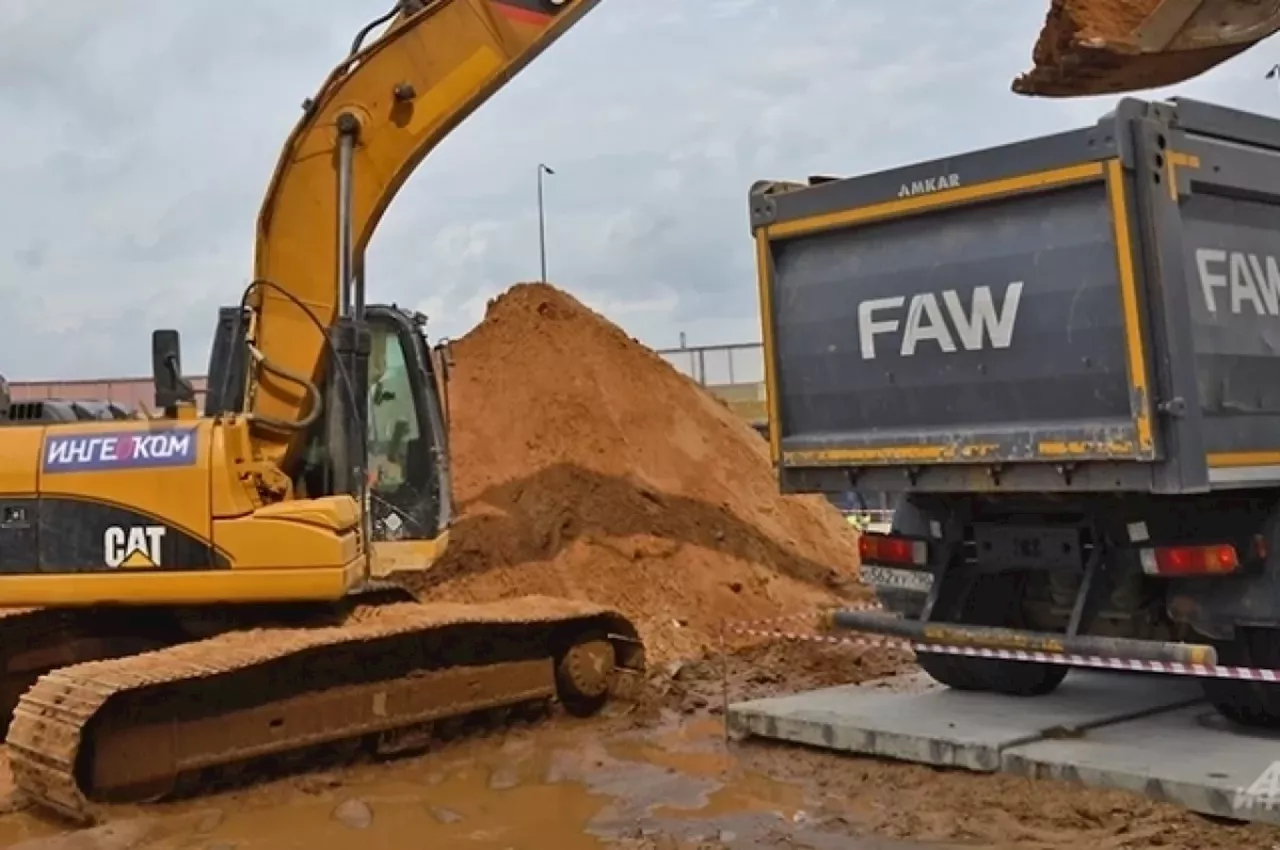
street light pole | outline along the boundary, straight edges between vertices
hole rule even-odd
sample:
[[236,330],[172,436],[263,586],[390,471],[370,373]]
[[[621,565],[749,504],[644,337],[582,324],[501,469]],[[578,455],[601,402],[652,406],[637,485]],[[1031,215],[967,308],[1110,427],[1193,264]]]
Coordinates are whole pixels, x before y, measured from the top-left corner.
[[539,226],[539,244],[540,254],[541,282],[545,284],[547,280],[547,269],[545,235],[545,218],[543,184],[543,174],[554,175],[555,171],[543,163],[539,163],[537,175],[537,195]]

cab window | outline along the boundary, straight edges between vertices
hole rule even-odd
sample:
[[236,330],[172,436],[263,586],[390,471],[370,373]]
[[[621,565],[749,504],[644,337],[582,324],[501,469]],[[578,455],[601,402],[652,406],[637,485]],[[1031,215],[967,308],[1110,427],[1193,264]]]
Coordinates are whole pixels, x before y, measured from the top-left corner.
[[409,364],[401,344],[401,338],[394,328],[373,328],[369,368],[369,468],[375,492],[393,493],[404,485],[411,474],[408,468],[409,447],[420,435],[412,385],[409,376]]

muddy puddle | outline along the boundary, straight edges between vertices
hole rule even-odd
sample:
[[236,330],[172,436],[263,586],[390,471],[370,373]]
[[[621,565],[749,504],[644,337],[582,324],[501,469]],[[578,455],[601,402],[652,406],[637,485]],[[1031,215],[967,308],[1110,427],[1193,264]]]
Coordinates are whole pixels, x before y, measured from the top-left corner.
[[816,803],[803,786],[774,780],[742,768],[724,741],[720,719],[706,718],[681,725],[675,722],[630,732],[609,731],[598,724],[566,721],[456,743],[428,756],[280,779],[271,783],[173,804],[111,810],[107,825],[71,833],[26,811],[0,817],[0,846],[29,850],[239,850],[429,848],[581,850],[604,847],[658,848],[876,848],[920,846],[869,838],[852,839],[847,824],[836,830],[814,813]]

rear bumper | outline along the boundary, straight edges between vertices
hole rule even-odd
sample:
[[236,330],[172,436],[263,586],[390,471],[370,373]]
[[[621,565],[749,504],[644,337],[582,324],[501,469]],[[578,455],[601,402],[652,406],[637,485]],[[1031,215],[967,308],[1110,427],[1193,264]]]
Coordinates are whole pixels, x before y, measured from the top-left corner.
[[1212,646],[1187,643],[1176,643],[1095,636],[1070,636],[1058,633],[998,628],[951,623],[912,620],[880,612],[840,610],[824,615],[823,626],[829,630],[846,630],[900,638],[917,643],[980,649],[1018,651],[1063,655],[1081,655],[1117,661],[1139,661],[1172,664],[1213,666],[1217,664],[1217,652]]

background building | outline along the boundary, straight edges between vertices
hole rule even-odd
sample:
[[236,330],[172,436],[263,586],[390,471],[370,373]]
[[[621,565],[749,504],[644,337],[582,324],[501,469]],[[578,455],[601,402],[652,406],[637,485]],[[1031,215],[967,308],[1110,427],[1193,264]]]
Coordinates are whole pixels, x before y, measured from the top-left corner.
[[[763,433],[767,428],[762,346],[758,342],[726,345],[683,347],[656,351],[672,366],[704,386]],[[154,407],[154,387],[150,377],[114,377],[77,380],[45,381],[14,381],[10,383],[13,401],[49,399],[110,401],[129,408],[142,407],[149,410]],[[206,377],[189,377],[196,390],[198,407],[203,408],[206,385]]]
[[[10,381],[11,400],[20,401],[51,399],[76,400],[100,400],[113,402],[127,408],[143,407],[148,410],[154,409],[154,386],[151,378],[118,377],[112,378],[54,381]],[[205,396],[206,379],[202,376],[189,378],[197,392],[197,404],[202,410]]]

